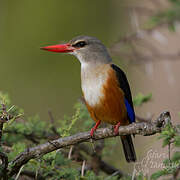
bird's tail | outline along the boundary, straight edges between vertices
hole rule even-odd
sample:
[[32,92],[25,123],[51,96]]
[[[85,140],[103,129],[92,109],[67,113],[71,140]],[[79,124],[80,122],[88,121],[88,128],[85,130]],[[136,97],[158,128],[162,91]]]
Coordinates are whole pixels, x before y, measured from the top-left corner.
[[128,163],[129,162],[135,162],[136,160],[136,154],[134,148],[134,146],[132,140],[131,135],[123,135],[125,136],[121,136],[121,139],[122,143],[125,156],[125,157]]

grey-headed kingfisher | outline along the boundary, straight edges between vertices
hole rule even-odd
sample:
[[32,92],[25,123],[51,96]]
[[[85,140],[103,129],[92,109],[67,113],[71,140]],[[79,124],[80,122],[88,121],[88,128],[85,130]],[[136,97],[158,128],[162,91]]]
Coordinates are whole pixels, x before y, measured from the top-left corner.
[[[61,44],[43,47],[42,49],[55,52],[72,54],[77,57],[81,64],[81,83],[84,100],[88,110],[92,118],[97,124],[91,129],[91,137],[93,137],[94,132],[97,128],[101,121],[107,123],[114,125],[115,134],[119,134],[118,133],[119,126],[127,125],[131,123],[135,122],[135,116],[131,93],[128,81],[124,72],[117,66],[112,63],[112,60],[105,46],[101,42],[101,41],[94,37],[84,36],[79,36],[74,38],[65,44]],[[122,142],[124,152],[127,162],[136,161],[136,155],[133,144],[132,140],[131,135],[124,135],[120,137]]]

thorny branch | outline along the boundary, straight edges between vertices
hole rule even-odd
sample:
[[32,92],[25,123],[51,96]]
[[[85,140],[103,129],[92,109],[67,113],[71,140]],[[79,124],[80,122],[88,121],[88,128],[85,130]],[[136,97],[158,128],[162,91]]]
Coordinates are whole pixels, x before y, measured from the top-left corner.
[[4,178],[3,179],[3,180],[7,180],[8,179],[7,176],[8,160],[8,158],[6,154],[2,152],[0,152],[0,156],[1,162],[2,163],[1,168],[0,177]]
[[[13,117],[9,115],[7,110],[5,104],[1,104],[2,108],[1,107],[0,124],[0,148],[2,145],[2,141],[3,127],[4,123],[5,123]],[[0,151],[1,166],[0,173],[0,178],[3,178],[3,180],[7,180],[8,179],[7,174],[8,163],[8,159],[7,155],[3,152]]]
[[49,109],[48,113],[50,120],[50,121],[52,125],[52,127],[51,128],[55,135],[59,137],[59,132],[58,134],[57,130],[55,126],[55,121],[52,113]]
[[[9,170],[8,175],[11,176],[17,173],[21,167],[23,165],[27,163],[30,159],[37,158],[43,155],[58,149],[69,146],[89,141],[91,140],[90,133],[91,132],[85,132],[81,133],[78,133],[74,135],[67,137],[61,138],[54,140],[48,142],[34,147],[26,149],[25,151],[21,153],[11,162],[10,163],[11,167]],[[119,129],[119,135],[137,134],[140,135],[148,136],[161,132],[163,128],[170,120],[170,116],[169,112],[163,112],[158,118],[156,121],[152,122],[146,122],[134,123],[130,125],[126,126],[121,126]],[[114,133],[112,128],[101,128],[96,131],[93,138],[94,141],[107,138],[114,137],[115,137]]]

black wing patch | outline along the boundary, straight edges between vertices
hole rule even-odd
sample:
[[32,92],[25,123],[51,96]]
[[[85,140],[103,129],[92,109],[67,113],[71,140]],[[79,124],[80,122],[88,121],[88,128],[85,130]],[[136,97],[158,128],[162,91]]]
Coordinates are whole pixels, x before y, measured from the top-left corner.
[[113,69],[114,71],[115,69],[116,74],[119,84],[120,87],[123,91],[125,95],[125,103],[126,107],[130,122],[133,123],[131,122],[135,122],[135,116],[133,104],[132,99],[132,97],[129,84],[125,74],[120,68],[113,64],[111,64],[111,66]]

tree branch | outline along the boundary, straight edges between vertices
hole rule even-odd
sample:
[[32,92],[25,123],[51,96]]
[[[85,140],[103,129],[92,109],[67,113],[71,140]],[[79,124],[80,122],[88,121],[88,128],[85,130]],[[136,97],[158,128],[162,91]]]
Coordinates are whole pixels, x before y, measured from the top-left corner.
[[0,172],[0,177],[4,179],[2,180],[8,180],[7,173],[8,162],[8,158],[6,154],[2,152],[0,152],[0,158],[2,162],[1,167],[2,168]]
[[[31,148],[26,149],[26,150],[18,155],[10,164],[11,169],[9,169],[9,176],[11,176],[17,173],[21,166],[27,163],[30,159],[37,158],[43,155],[58,149],[61,148],[68,146],[73,145],[91,140],[90,132],[85,132],[81,133],[78,133],[74,135],[67,137],[61,138],[54,140],[48,142]],[[137,134],[141,135],[148,136],[161,132],[165,125],[169,122],[170,122],[170,113],[168,112],[163,112],[158,118],[156,121],[152,122],[146,122],[134,123],[127,126],[121,126],[119,129],[119,135]],[[101,128],[96,131],[94,135],[93,140],[98,140],[107,138],[114,137],[116,136],[112,128]]]

